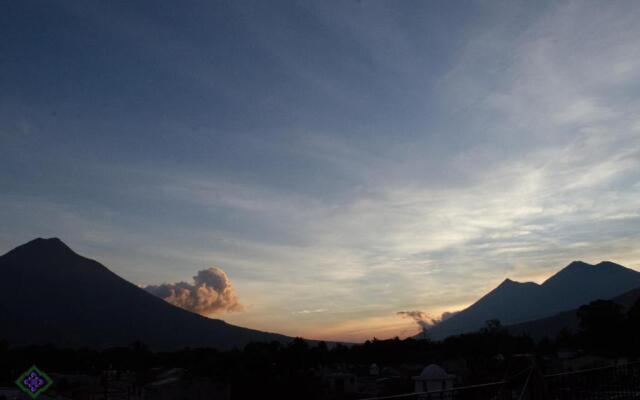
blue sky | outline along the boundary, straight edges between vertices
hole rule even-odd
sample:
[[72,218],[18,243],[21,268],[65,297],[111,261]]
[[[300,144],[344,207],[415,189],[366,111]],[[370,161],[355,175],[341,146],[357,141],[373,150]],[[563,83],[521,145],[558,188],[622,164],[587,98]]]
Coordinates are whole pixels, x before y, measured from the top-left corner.
[[419,310],[434,315],[464,307],[505,278],[539,281],[576,258],[591,262],[611,260],[640,269],[640,31],[638,2],[429,2],[364,0],[303,2],[188,2],[0,1],[0,241],[3,252],[34,237],[58,236],[78,252],[99,260],[125,278],[141,285],[188,281],[199,271],[216,265],[227,273],[244,310],[215,316],[236,324],[297,335],[346,340],[411,334],[417,330],[412,321],[398,317],[396,311]]

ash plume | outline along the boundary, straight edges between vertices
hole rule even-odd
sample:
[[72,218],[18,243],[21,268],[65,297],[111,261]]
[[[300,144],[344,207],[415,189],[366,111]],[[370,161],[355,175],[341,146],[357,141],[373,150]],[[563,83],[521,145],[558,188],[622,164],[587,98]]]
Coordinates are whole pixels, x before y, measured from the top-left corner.
[[404,318],[409,318],[413,319],[420,328],[422,332],[426,332],[430,328],[447,319],[453,316],[459,312],[443,312],[439,318],[435,318],[431,317],[426,313],[421,311],[416,310],[414,311],[400,311],[396,313]]
[[460,312],[458,311],[450,312],[446,311],[448,312],[443,312],[441,316],[438,321],[438,323],[446,320],[454,316]]
[[229,279],[225,272],[221,268],[213,267],[205,270],[198,271],[197,275],[193,277],[193,283],[184,282],[170,283],[166,283],[158,285],[151,285],[144,287],[145,290],[154,295],[161,298],[170,303],[185,309],[202,315],[206,315],[237,311],[242,311],[243,307],[239,302]]
[[429,316],[425,312],[419,311],[400,311],[396,313],[404,318],[412,318],[421,329],[424,332],[437,323],[437,321]]

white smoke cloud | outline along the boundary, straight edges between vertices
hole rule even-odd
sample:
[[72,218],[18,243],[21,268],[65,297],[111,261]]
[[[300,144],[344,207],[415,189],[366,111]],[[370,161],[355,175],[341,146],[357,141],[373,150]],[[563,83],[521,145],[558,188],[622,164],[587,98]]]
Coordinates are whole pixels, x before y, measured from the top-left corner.
[[198,271],[197,275],[193,277],[194,283],[181,282],[175,283],[166,283],[159,285],[151,285],[144,287],[145,290],[154,295],[161,298],[170,303],[190,311],[203,315],[217,314],[226,312],[241,311],[244,309],[238,300],[230,280],[226,274],[222,269],[215,267],[204,270]]
[[437,323],[435,319],[431,317],[427,314],[421,311],[400,311],[396,314],[406,318],[410,318],[414,320],[424,332]]
[[423,332],[426,331],[432,327],[458,313],[456,312],[443,312],[439,318],[434,318],[430,316],[426,313],[421,311],[400,311],[396,313],[404,318],[410,318],[414,320]]

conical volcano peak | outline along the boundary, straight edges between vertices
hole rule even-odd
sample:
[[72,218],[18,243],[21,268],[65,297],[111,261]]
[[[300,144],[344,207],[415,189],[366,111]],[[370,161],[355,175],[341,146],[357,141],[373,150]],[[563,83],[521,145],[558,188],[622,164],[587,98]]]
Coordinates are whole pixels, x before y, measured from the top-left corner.
[[68,247],[61,239],[57,237],[47,238],[38,237],[38,238],[26,243],[25,246],[44,246],[59,247],[63,247],[68,248]]
[[577,261],[573,261],[566,267],[564,268],[579,268],[592,267],[593,265],[587,263],[579,260],[575,260]]
[[507,278],[498,286],[510,286],[517,285],[519,282],[513,280],[509,278]]
[[612,268],[610,267],[617,268],[626,268],[626,267],[611,261],[602,261],[595,266],[597,267],[607,267]]
[[12,251],[19,252],[25,251],[28,252],[36,252],[40,254],[60,255],[65,254],[74,254],[73,250],[72,250],[60,239],[56,237],[51,238],[37,238],[20,246]]
[[532,286],[536,286],[538,285],[534,282],[522,282],[513,280],[509,278],[506,278],[498,287],[498,288],[503,287],[508,287],[506,288],[513,287],[519,287]]
[[545,283],[554,281],[562,277],[580,275],[587,273],[593,270],[594,265],[581,261],[577,260],[572,262],[553,275],[545,281]]

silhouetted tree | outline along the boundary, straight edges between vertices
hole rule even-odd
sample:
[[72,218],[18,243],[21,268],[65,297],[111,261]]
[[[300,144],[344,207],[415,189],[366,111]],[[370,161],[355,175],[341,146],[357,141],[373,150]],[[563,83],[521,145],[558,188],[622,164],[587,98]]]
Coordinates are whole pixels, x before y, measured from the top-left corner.
[[485,326],[482,330],[483,332],[490,333],[497,333],[503,331],[503,328],[500,320],[498,319],[490,319],[485,322]]
[[587,348],[594,350],[613,350],[622,345],[620,336],[623,326],[623,320],[622,307],[618,304],[612,301],[602,300],[597,300],[579,308],[577,313],[580,323],[580,327],[582,331],[583,343]]
[[631,356],[636,357],[640,357],[640,297],[627,313],[626,319],[627,329],[625,330],[627,334],[627,347]]

